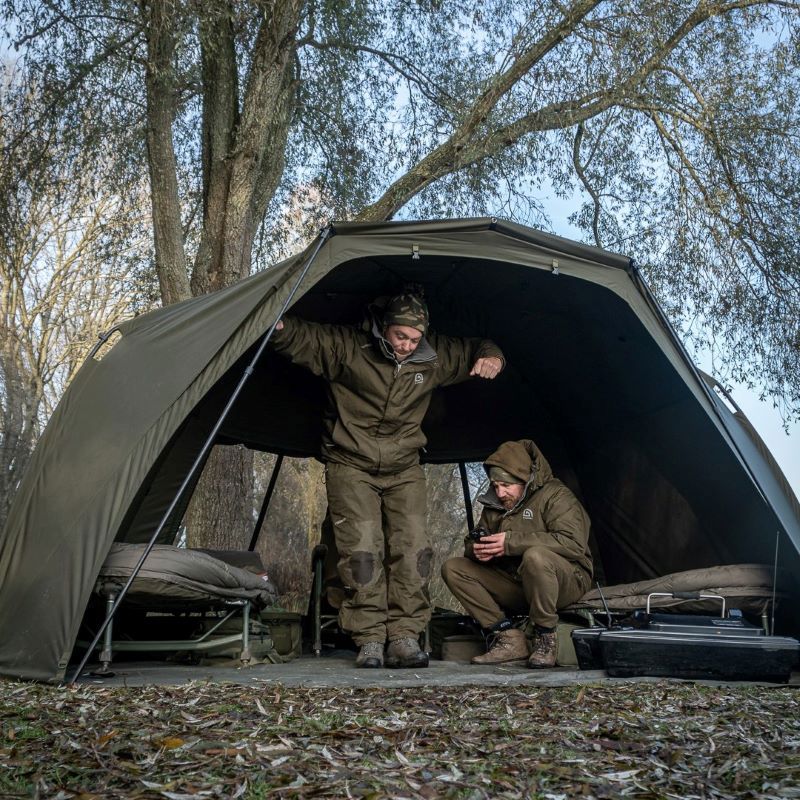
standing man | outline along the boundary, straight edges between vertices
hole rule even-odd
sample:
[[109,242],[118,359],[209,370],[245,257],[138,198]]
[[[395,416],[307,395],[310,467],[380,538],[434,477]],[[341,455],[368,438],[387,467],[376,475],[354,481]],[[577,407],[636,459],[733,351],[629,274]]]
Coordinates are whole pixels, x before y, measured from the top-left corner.
[[372,329],[367,331],[345,326],[318,324],[287,317],[276,326],[274,349],[328,381],[328,399],[321,452],[325,465],[327,500],[339,555],[338,570],[347,592],[338,617],[342,629],[350,633],[360,649],[355,665],[374,669],[384,665],[384,646],[387,667],[426,667],[429,656],[419,648],[419,637],[430,618],[428,590],[432,552],[426,528],[426,496],[424,472],[419,462],[419,451],[428,441],[420,428],[434,389],[474,377],[494,379],[505,365],[501,351],[489,340],[451,338],[428,333],[428,308],[420,293],[407,290],[384,303],[372,306]]
[[[554,477],[549,464],[532,440],[505,442],[483,463],[491,483],[488,492],[478,499],[485,506],[476,533],[481,537],[465,539],[465,557],[450,558],[443,566],[442,575],[448,587],[472,617],[481,625],[491,646],[487,653],[472,659],[474,664],[495,664],[527,661],[529,668],[546,668],[556,665],[558,609],[578,600],[590,587],[593,568],[588,542],[590,521],[582,505],[568,487]],[[534,626],[534,647],[529,657],[527,639],[523,631],[513,626],[507,614],[527,614]]]

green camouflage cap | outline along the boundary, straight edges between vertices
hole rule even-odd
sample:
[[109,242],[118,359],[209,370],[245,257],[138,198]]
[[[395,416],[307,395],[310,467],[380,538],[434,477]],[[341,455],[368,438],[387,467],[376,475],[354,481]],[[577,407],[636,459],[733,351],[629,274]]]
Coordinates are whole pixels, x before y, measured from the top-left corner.
[[383,318],[384,326],[395,325],[409,326],[425,334],[427,330],[429,318],[428,309],[424,299],[416,294],[406,292],[393,297],[388,303],[385,309]]

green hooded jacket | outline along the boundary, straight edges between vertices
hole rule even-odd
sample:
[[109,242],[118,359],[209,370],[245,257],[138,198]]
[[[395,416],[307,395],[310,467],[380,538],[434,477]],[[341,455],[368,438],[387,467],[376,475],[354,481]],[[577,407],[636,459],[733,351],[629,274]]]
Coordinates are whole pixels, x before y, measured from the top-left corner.
[[[591,578],[593,569],[589,543],[590,520],[582,505],[569,488],[553,475],[550,465],[532,440],[521,440],[503,443],[484,463],[487,474],[492,466],[499,467],[525,482],[525,489],[519,502],[510,510],[506,510],[497,496],[493,487],[477,499],[485,506],[479,524],[493,533],[504,531],[506,535],[504,546],[506,556],[519,557],[531,546],[543,546],[584,569]],[[517,561],[512,562],[496,565],[516,569]]]
[[476,359],[486,357],[504,358],[499,348],[490,341],[473,338],[463,339],[430,334],[422,338],[416,350],[402,362],[397,361],[377,322],[368,330],[309,322],[290,317],[283,320],[284,328],[274,333],[272,341],[275,350],[328,381],[328,399],[321,452],[323,460],[352,466],[374,474],[393,474],[419,463],[419,451],[427,442],[421,426],[435,388],[467,380]]

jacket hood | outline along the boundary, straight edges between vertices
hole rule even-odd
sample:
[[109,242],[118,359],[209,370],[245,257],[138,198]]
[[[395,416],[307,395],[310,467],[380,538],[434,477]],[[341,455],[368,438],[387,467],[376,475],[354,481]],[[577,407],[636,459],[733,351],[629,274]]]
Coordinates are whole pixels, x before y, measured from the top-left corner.
[[[532,493],[554,477],[549,463],[537,446],[531,439],[505,442],[493,453],[486,459],[483,465],[488,477],[490,467],[499,467],[525,482],[525,489],[520,500],[520,503]],[[490,484],[489,490],[477,500],[483,504],[503,508],[493,488]]]

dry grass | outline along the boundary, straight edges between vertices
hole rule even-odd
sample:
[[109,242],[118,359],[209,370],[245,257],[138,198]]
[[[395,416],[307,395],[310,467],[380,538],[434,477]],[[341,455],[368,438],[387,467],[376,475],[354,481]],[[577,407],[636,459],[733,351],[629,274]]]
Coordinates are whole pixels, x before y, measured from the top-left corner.
[[347,689],[257,688],[205,683],[182,687],[130,689],[87,686],[68,689],[6,682],[0,704],[0,795],[4,798],[112,799],[117,798],[264,798],[268,797],[447,798],[800,798],[800,719],[796,689],[785,687],[714,687],[665,683],[556,689],[479,687],[444,689]]

